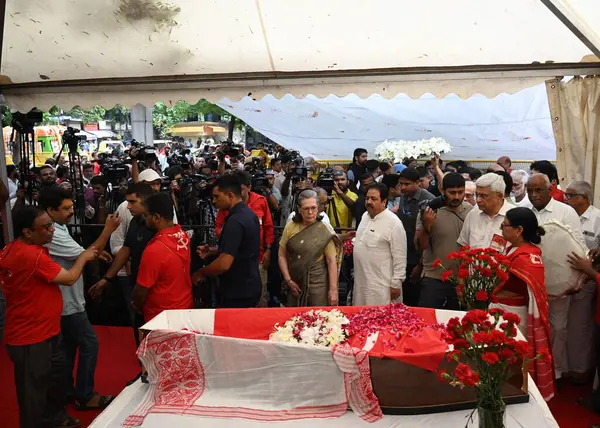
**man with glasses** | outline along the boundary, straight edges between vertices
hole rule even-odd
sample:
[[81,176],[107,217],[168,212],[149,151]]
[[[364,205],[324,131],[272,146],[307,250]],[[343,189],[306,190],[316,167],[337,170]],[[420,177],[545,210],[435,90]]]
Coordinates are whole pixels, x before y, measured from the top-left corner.
[[68,271],[50,258],[48,249],[43,246],[52,242],[55,229],[52,219],[42,208],[30,206],[17,209],[13,217],[15,240],[7,245],[0,254],[1,287],[7,303],[5,341],[9,356],[14,366],[14,376],[20,415],[20,428],[35,428],[47,426],[79,427],[80,421],[68,416],[65,409],[67,364],[61,342],[61,312],[63,308],[63,299],[58,283],[68,287],[76,283],[88,261],[95,259],[98,251],[93,246],[81,252]]
[[501,229],[506,213],[512,206],[507,203],[504,198],[506,186],[503,177],[495,173],[488,173],[480,177],[476,182],[476,202],[477,206],[472,209],[467,216],[457,242],[462,246],[468,245],[472,248],[486,248],[491,247],[503,253],[506,246],[506,241],[503,237]]
[[[567,350],[569,362],[569,378],[577,382],[586,383],[594,374],[593,348],[591,345],[594,341],[594,300],[597,287],[596,281],[587,281],[579,292],[571,296],[571,303],[569,309]],[[576,211],[579,216],[583,235],[588,249],[593,250],[600,248],[600,210],[591,205],[593,194],[592,186],[588,182],[582,181],[574,181],[567,188],[564,195],[568,204]]]

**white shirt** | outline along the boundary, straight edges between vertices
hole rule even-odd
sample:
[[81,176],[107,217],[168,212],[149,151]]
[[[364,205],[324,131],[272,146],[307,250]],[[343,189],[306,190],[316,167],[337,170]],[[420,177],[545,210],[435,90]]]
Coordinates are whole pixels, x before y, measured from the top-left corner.
[[405,229],[400,219],[393,213],[386,209],[372,219],[368,212],[363,215],[356,235],[354,247],[354,261],[355,277],[353,295],[353,304],[358,306],[371,305],[384,305],[391,303],[390,292],[391,288],[401,289],[402,283],[405,279],[406,271],[407,246]]
[[508,204],[505,200],[498,213],[494,217],[490,217],[482,211],[475,205],[466,218],[460,235],[457,241],[459,245],[463,246],[467,245],[473,248],[487,248],[491,246],[494,235],[498,235],[504,241],[502,237],[501,225],[504,221],[506,212],[515,206]]
[[523,207],[531,209],[533,208],[533,206],[530,201],[527,194],[526,192],[524,197],[521,201],[517,202],[515,199],[514,204],[518,207]]
[[[318,215],[323,215],[323,217],[321,221],[326,224],[331,225],[330,220],[328,216],[325,212],[323,212]],[[293,217],[296,215],[295,211],[291,212],[287,219],[285,224],[287,225],[289,223],[293,221]]]
[[278,172],[275,172],[275,174],[274,187],[278,188],[281,192],[283,183],[285,180],[285,174],[282,169],[282,171]]
[[542,225],[550,221],[556,221],[570,228],[573,233],[573,237],[583,245],[587,247],[585,241],[582,231],[581,222],[577,213],[571,206],[551,198],[546,207],[539,211],[534,207],[532,210],[538,219],[538,222]]
[[19,183],[17,179],[17,181],[13,181],[13,180],[9,178],[8,181],[8,187],[9,195],[9,199],[16,199],[16,194],[18,190],[18,187]]
[[588,249],[595,249],[600,248],[600,210],[595,207],[590,205],[590,206],[580,217],[581,226],[583,235],[587,245]]

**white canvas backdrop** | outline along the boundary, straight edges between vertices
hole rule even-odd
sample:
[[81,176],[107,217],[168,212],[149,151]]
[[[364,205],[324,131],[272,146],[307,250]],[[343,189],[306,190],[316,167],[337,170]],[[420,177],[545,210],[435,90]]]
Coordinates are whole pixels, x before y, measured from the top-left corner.
[[502,94],[490,99],[479,94],[464,100],[453,94],[439,100],[429,93],[416,100],[402,94],[389,100],[377,94],[364,99],[353,94],[342,98],[332,95],[325,98],[310,96],[300,99],[287,95],[279,99],[269,95],[259,100],[246,97],[237,102],[222,98],[218,105],[250,125],[264,135],[287,148],[299,150],[303,156],[311,156],[323,160],[351,160],[353,149],[363,147],[372,154],[377,144],[387,139],[415,140],[433,137],[444,137],[453,147],[453,151],[443,158],[470,160],[494,160],[504,154],[516,160],[556,159],[556,151],[545,86],[538,85],[510,95]]

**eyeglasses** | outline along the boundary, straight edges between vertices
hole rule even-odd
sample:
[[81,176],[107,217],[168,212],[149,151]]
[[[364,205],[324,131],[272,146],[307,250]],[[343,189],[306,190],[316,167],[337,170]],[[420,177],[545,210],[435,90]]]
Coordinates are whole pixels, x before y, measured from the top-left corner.
[[504,230],[506,228],[515,228],[512,225],[504,223],[501,223],[500,228],[502,230]]
[[572,193],[565,193],[564,195],[567,200],[569,200],[575,197],[579,196],[583,196],[582,194]]
[[53,227],[53,223],[51,222],[41,226],[35,226],[30,229],[33,230],[37,230],[41,231],[43,230],[50,231]]
[[300,208],[300,211],[305,212],[314,212],[318,211],[318,207],[303,207],[305,208]]

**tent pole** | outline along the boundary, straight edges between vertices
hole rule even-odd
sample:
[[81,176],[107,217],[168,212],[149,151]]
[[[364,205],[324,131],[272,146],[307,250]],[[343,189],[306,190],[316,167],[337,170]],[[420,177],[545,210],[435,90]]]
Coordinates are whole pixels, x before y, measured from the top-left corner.
[[593,29],[586,28],[587,26],[578,21],[577,17],[561,0],[541,0],[542,3],[587,47],[588,47],[597,58],[600,59],[600,40],[593,30]]
[[[5,245],[14,239],[13,232],[11,210],[10,197],[5,204],[2,226],[3,230],[4,243]],[[7,188],[8,190],[8,182],[6,160],[6,152],[3,132],[0,132],[0,178]],[[2,61],[2,52],[4,28],[6,4],[6,0],[0,0],[0,65]],[[2,124],[0,122],[0,128],[3,128]],[[1,101],[4,102],[3,96]]]

